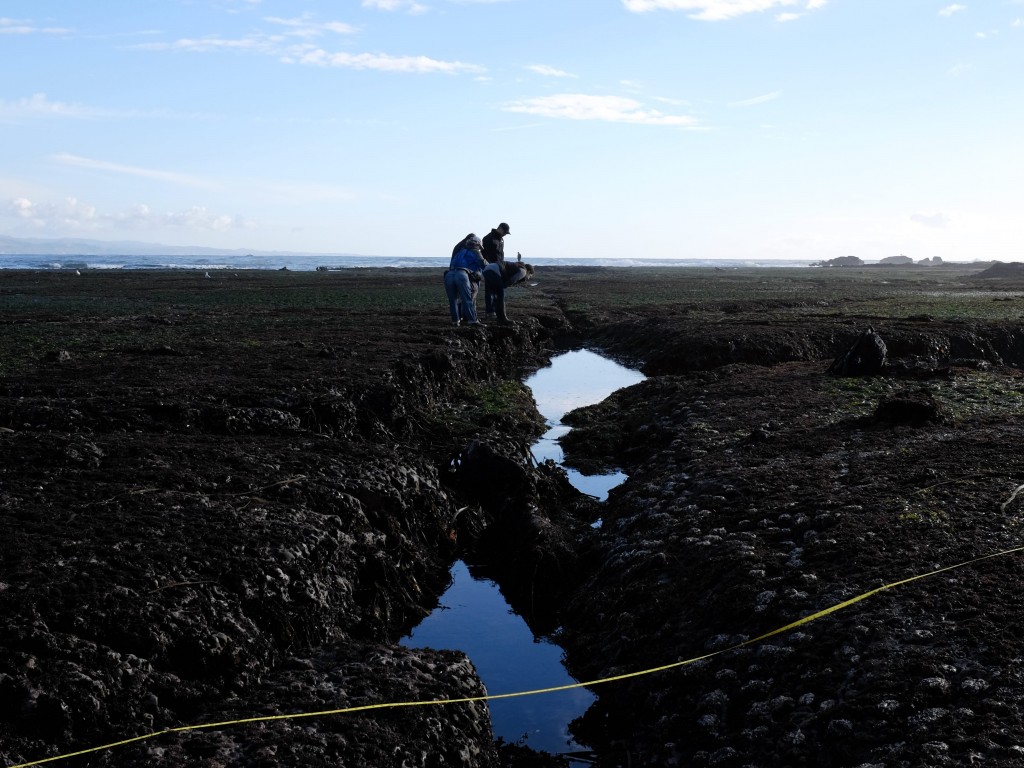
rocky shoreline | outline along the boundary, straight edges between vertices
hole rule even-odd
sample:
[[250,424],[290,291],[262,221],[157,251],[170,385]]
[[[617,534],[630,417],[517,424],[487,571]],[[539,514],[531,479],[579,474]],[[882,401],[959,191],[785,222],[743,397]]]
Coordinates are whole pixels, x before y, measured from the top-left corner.
[[[555,631],[576,677],[594,680],[722,650],[884,584],[1019,544],[1017,502],[1008,502],[1024,471],[1012,447],[1022,432],[1023,285],[977,281],[970,269],[817,272],[813,270],[636,270],[552,268],[511,301],[514,328],[451,329],[434,270],[351,270],[328,273],[225,273],[207,281],[193,273],[0,272],[0,765],[16,765],[183,726],[404,701],[476,697],[484,691],[470,663],[458,652],[402,649],[396,641],[438,602],[453,559],[472,552],[538,634]],[[1019,765],[1024,748],[1021,696],[1019,555],[995,558],[890,591],[787,633],[664,673],[594,688],[599,700],[573,728],[598,765],[855,766]],[[558,765],[558,759],[493,742],[486,705],[467,702],[171,732],[62,762],[101,766]],[[568,459],[582,468],[621,466],[631,477],[602,507],[573,489],[554,465],[533,466],[526,447],[543,429],[521,380],[559,348],[586,343],[642,366],[650,379],[574,416]],[[825,368],[869,324],[887,340],[890,361],[878,377],[833,377]]]

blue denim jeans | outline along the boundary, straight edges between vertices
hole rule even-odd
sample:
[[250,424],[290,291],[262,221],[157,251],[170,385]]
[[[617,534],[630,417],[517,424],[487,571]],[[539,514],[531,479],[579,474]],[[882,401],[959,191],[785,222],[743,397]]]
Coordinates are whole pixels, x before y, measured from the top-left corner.
[[463,270],[457,269],[447,271],[444,276],[445,289],[448,298],[451,317],[453,322],[457,322],[461,320],[471,323],[477,322],[477,316],[475,306],[475,298],[476,290],[475,286],[471,281],[468,273]]

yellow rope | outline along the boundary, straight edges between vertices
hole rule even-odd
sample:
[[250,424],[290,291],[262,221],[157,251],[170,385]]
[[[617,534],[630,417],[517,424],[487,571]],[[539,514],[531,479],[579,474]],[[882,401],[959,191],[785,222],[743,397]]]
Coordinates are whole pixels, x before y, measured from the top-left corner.
[[763,641],[842,610],[886,590],[983,561],[1024,551],[1023,546],[997,552],[888,583],[758,636],[729,647],[699,656],[655,667],[593,680],[545,688],[498,694],[449,699],[420,701],[387,702],[312,712],[261,716],[210,723],[189,725],[171,728],[73,752],[11,766],[7,768],[26,768],[107,750],[167,734],[218,728],[244,724],[326,716],[375,710],[481,702],[529,696],[600,685],[653,674],[681,667]]

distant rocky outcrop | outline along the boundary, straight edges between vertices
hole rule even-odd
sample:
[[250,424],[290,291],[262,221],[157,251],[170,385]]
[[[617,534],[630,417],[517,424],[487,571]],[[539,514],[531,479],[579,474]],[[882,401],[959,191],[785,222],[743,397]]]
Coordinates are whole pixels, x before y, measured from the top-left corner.
[[938,256],[934,256],[930,258],[924,258],[915,263],[925,266],[937,266],[942,264],[943,260]]
[[864,262],[858,257],[849,255],[847,256],[839,257],[814,263],[812,266],[831,267],[855,267],[864,266]]
[[882,258],[879,263],[883,265],[912,265],[914,262],[912,258],[901,254],[899,255]]

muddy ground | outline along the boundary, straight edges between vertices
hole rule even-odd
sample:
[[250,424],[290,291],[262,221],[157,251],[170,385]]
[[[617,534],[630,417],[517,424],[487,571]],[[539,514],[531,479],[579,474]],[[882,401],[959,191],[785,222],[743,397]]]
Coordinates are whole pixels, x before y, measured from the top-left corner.
[[[578,679],[591,680],[714,654],[678,668],[593,687],[599,700],[573,728],[599,766],[1015,766],[1024,762],[1021,554],[1000,555],[892,588],[762,641],[759,636],[886,584],[1020,546],[1024,380],[1024,283],[1013,275],[988,280],[966,267],[726,270],[542,268],[535,285],[511,292],[514,327],[451,328],[435,270],[261,272],[0,272],[0,765],[19,765],[136,737],[160,735],[49,763],[79,766],[481,766],[558,764],[493,740],[486,705],[478,702],[279,719],[187,730],[186,726],[406,701],[475,697],[484,691],[470,663],[456,652],[405,649],[396,641],[437,603],[456,556],[484,564],[537,633],[555,632]],[[595,347],[644,369],[650,379],[574,416],[568,459],[581,468],[621,467],[631,476],[602,506],[574,491],[554,465],[532,466],[527,447],[543,428],[520,379],[560,348]],[[870,325],[887,344],[888,364],[875,376],[838,377],[825,369]]]

